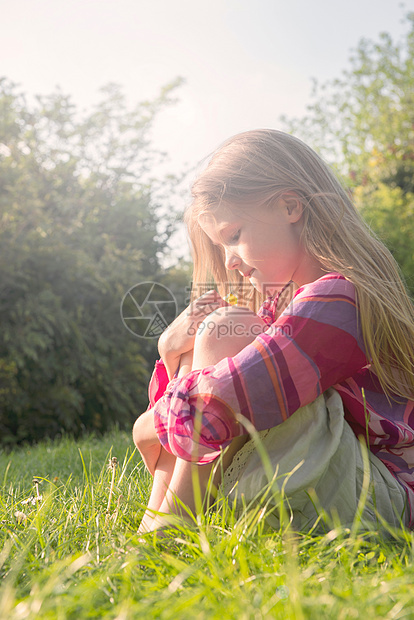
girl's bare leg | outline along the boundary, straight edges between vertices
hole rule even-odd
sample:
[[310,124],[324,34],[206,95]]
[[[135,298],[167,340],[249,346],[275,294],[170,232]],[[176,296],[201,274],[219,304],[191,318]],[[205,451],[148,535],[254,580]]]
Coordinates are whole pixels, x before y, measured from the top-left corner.
[[[177,458],[166,451],[165,449],[161,448],[161,452],[154,472],[152,489],[146,510],[139,527],[138,532],[152,531],[154,523],[155,513],[159,511],[171,481]],[[192,369],[193,351],[189,351],[181,356],[180,363],[179,377],[187,373]]]
[[[199,369],[215,363],[226,357],[232,357],[251,342],[266,327],[262,320],[253,313],[247,310],[226,307],[212,313],[204,320],[204,328],[199,330],[195,340],[194,350],[182,356],[179,375],[187,373],[191,369]],[[214,463],[205,465],[195,465],[171,455],[162,449],[154,475],[153,487],[146,511],[139,528],[140,533],[157,529],[166,523],[165,518],[155,515],[156,512],[167,514],[186,516],[176,501],[176,497],[194,513],[195,503],[193,489],[193,472],[196,467],[202,494],[205,493]],[[221,472],[229,466],[235,454],[246,441],[247,435],[233,439],[224,456],[222,468],[218,467],[213,480],[216,487],[221,483]]]

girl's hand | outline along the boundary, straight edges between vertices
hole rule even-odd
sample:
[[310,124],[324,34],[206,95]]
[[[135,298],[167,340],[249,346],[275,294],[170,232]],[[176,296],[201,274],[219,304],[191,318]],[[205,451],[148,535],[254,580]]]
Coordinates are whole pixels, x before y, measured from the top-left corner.
[[181,355],[190,351],[194,348],[194,342],[197,330],[207,315],[221,307],[230,305],[220,297],[216,290],[210,290],[190,304],[169,326],[160,337],[158,343],[158,351],[165,365],[170,379],[174,374],[178,366]]

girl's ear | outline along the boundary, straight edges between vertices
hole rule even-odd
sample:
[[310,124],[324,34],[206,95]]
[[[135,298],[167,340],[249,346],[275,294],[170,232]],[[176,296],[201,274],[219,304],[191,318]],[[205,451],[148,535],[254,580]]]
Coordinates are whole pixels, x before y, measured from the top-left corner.
[[303,204],[300,198],[295,192],[291,191],[292,192],[286,192],[281,195],[279,200],[279,204],[284,210],[285,208],[290,223],[294,223],[298,222],[301,218],[303,213]]

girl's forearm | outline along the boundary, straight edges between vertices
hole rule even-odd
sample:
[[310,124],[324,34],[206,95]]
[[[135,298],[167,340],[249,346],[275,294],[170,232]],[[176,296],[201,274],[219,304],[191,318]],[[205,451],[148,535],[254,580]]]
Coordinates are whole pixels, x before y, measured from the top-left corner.
[[164,363],[169,379],[171,380],[175,373],[180,363],[180,359],[181,355],[179,352],[172,350],[171,346],[167,346],[163,338],[162,334],[158,343],[158,351],[161,358]]
[[179,377],[184,375],[192,370],[193,349],[181,354],[171,350],[164,346],[162,342],[159,341],[158,349],[161,358],[164,364],[170,381],[174,377],[177,371]]
[[163,360],[168,375],[169,381],[173,378],[176,372],[180,365],[180,361],[181,355],[179,354],[177,355],[171,352],[167,354],[160,354],[162,360]]

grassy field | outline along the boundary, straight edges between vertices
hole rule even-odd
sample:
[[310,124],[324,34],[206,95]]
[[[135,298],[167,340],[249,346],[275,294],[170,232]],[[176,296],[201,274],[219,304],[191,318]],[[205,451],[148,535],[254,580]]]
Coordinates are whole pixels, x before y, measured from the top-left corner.
[[[161,539],[151,535],[142,543],[136,533],[151,483],[134,448],[129,434],[114,431],[103,438],[90,437],[77,442],[66,438],[0,454],[1,495],[0,499],[1,544],[0,549],[0,620],[35,618],[65,619],[110,618],[121,620],[136,618],[207,619],[320,618],[414,618],[414,536],[408,532],[395,532],[386,539],[374,531],[370,535],[334,529],[322,536],[294,535],[288,529],[266,534],[262,510],[250,511],[237,520],[224,499],[204,518]],[[117,457],[118,463],[114,469],[107,466],[111,457]]]

